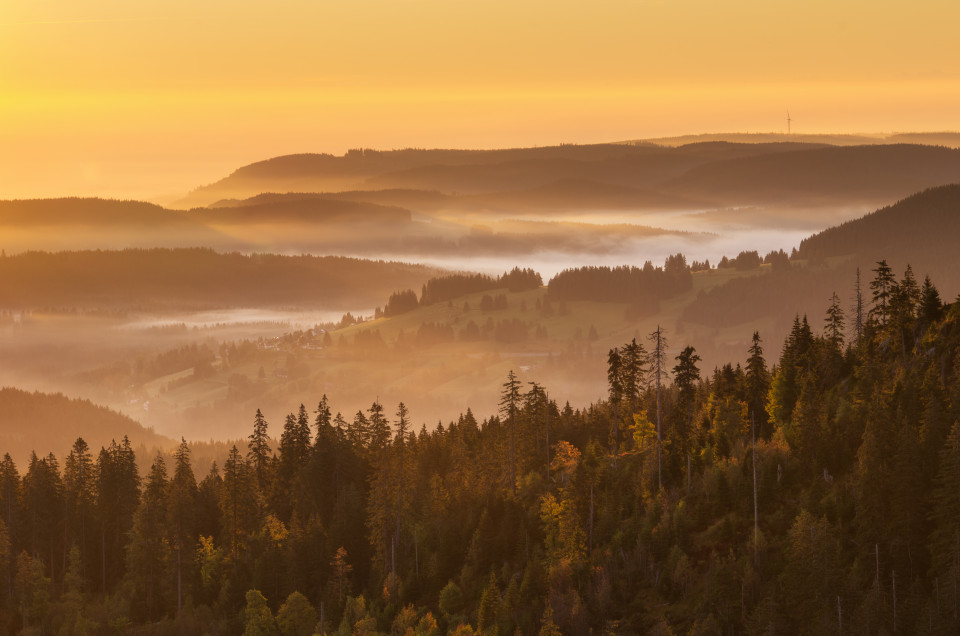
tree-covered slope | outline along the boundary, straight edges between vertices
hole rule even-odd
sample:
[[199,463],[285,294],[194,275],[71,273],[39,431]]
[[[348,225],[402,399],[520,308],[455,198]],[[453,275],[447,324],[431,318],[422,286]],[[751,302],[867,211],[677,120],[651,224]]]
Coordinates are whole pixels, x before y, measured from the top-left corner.
[[[956,239],[960,234],[960,185],[953,184],[922,191],[856,220],[852,220],[815,234],[801,241],[797,255],[801,258],[816,260],[837,256],[859,255],[875,260],[885,259],[898,262],[906,260],[936,274],[938,279],[956,269]],[[960,172],[955,179],[960,181]]]
[[51,632],[79,622],[92,630],[117,626],[153,634],[318,633],[594,634],[679,633],[957,633],[958,606],[951,591],[960,581],[955,539],[960,527],[960,304],[943,305],[933,284],[880,271],[861,315],[845,315],[836,297],[819,316],[798,316],[778,355],[755,333],[744,363],[701,372],[695,344],[661,330],[608,351],[606,398],[576,411],[548,388],[509,372],[499,390],[500,410],[480,420],[469,410],[432,430],[411,427],[415,417],[403,403],[385,408],[373,395],[371,407],[343,415],[324,394],[314,406],[294,408],[281,424],[251,413],[248,443],[232,449],[218,470],[193,465],[185,442],[172,456],[159,455],[140,482],[129,470],[131,450],[118,446],[96,456],[79,441],[61,461],[52,454],[23,466],[0,462],[1,567],[18,583],[0,589],[5,632],[27,627]]
[[903,197],[923,189],[953,183],[960,179],[960,150],[933,146],[894,144],[844,147],[827,147],[717,161],[693,169],[669,183],[667,191],[728,205],[771,204],[816,205],[859,201],[879,203]]
[[127,416],[85,400],[71,399],[61,394],[50,394],[23,391],[15,388],[0,388],[0,450],[8,452],[20,463],[26,462],[31,451],[65,453],[81,434],[96,451],[102,446],[108,446],[112,440],[120,441],[124,436],[128,437],[132,445],[153,448],[172,447],[173,441],[146,428]]
[[112,251],[31,252],[0,258],[0,306],[7,310],[46,307],[131,307],[147,309],[180,308],[291,306],[302,307],[351,308],[375,305],[397,288],[418,287],[438,271],[425,266],[339,257],[287,256],[268,254],[220,254],[208,249],[140,249]]

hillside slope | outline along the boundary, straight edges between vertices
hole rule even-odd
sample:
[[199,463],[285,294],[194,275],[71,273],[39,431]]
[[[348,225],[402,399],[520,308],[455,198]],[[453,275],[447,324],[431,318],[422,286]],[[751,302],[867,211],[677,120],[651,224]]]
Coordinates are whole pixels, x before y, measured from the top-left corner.
[[164,448],[174,446],[172,440],[142,426],[132,419],[108,408],[96,405],[87,400],[71,399],[61,394],[33,393],[7,387],[0,389],[0,410],[4,415],[0,424],[0,453],[10,453],[14,460],[24,471],[31,451],[35,451],[42,456],[52,451],[59,458],[64,457],[79,435],[83,437],[94,455],[113,440],[119,442],[126,435],[134,447],[139,446]]
[[33,252],[0,258],[0,307],[7,310],[47,307],[79,307],[155,309],[282,306],[287,307],[322,307],[326,309],[372,307],[394,290],[419,286],[436,273],[436,269],[418,265],[340,257],[220,254],[208,249],[152,249],[144,250],[62,252],[57,253]]
[[598,144],[488,150],[438,150],[351,151],[342,156],[306,154],[277,157],[242,167],[219,181],[198,188],[174,204],[183,208],[205,206],[224,199],[252,197],[264,192],[328,192],[342,190],[408,189],[466,193],[483,193],[534,188],[562,179],[585,179],[636,187],[646,187],[681,175],[692,168],[712,161],[820,146],[816,144],[777,143],[765,144],[735,144],[719,142],[705,142],[676,148],[647,144]]
[[869,201],[879,204],[902,197],[926,188],[953,183],[960,180],[960,150],[918,145],[897,144],[891,145],[819,148],[721,161],[698,167],[665,185],[668,191],[686,196],[697,197],[727,205],[766,204],[786,204],[820,205],[834,202]]
[[960,241],[960,183],[925,190],[863,217],[825,230],[802,241],[798,249],[798,257],[817,261],[831,257],[854,256],[859,261],[873,262],[883,259],[900,267],[910,263],[918,274],[929,274],[946,289],[960,288],[960,270],[957,266],[957,255]]

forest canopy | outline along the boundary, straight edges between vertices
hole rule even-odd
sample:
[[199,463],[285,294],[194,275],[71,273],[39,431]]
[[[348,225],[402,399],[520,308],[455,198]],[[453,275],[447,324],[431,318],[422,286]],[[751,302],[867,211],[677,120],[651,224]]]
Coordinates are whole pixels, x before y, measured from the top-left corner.
[[0,574],[13,584],[0,587],[4,631],[126,628],[138,633],[524,633],[834,633],[955,633],[960,627],[954,589],[960,580],[955,538],[960,524],[960,304],[943,304],[935,285],[907,269],[900,277],[882,260],[858,288],[856,310],[848,313],[835,293],[822,317],[797,316],[778,356],[769,358],[761,334],[754,332],[745,363],[701,371],[696,349],[661,329],[608,351],[606,398],[576,411],[545,387],[509,372],[501,387],[498,412],[479,420],[468,408],[458,419],[415,431],[408,408],[372,402],[369,408],[343,415],[327,397],[295,409],[277,426],[256,412],[249,437],[234,446],[221,466],[194,466],[185,442],[172,455],[158,454],[142,476],[128,439],[91,449],[82,436],[62,459],[51,453],[17,467],[8,454],[0,464]]

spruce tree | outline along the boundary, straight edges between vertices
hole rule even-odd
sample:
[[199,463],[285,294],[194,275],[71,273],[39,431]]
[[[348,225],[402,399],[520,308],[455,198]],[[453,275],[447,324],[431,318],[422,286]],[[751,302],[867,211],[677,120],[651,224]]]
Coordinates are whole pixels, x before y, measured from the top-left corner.
[[166,496],[167,522],[167,532],[169,541],[174,553],[176,577],[177,615],[182,612],[184,591],[184,574],[191,571],[194,560],[194,552],[197,541],[195,507],[197,495],[197,485],[190,461],[190,450],[183,437],[174,456],[174,473],[168,484]]
[[938,291],[931,281],[930,277],[926,276],[920,292],[920,296],[919,317],[924,328],[928,327],[940,319],[943,311],[943,305]]
[[385,416],[383,407],[378,401],[374,401],[368,411],[370,415],[369,420],[370,431],[369,438],[369,447],[372,457],[377,458],[381,456],[387,448],[390,441],[390,429],[389,424]]
[[517,486],[516,481],[516,458],[515,454],[516,442],[517,413],[520,400],[520,389],[521,383],[512,370],[510,370],[506,381],[502,386],[501,395],[499,404],[500,412],[508,423],[510,438],[509,454],[510,470],[509,477],[512,491],[515,495]]
[[616,464],[620,443],[619,414],[621,401],[623,394],[623,368],[621,356],[618,348],[611,348],[608,354],[608,369],[607,373],[609,390],[609,400],[612,418],[612,428],[610,432],[611,453]]
[[127,545],[127,581],[132,593],[133,618],[145,621],[156,620],[165,610],[168,590],[173,588],[167,584],[165,573],[170,557],[170,545],[166,538],[168,481],[164,457],[158,453],[150,469],[140,503],[134,516],[130,539]]
[[688,458],[691,445],[691,437],[693,433],[693,421],[696,392],[700,377],[700,370],[696,365],[701,359],[692,346],[686,346],[677,357],[676,355],[677,364],[673,367],[674,377],[674,385],[677,390],[676,408],[678,413],[676,420],[678,426],[671,437],[676,440],[678,452],[681,458]]
[[236,562],[249,534],[258,528],[258,514],[254,475],[235,444],[230,451],[224,465],[219,506],[222,516],[223,540],[232,558]]
[[746,362],[745,377],[746,399],[750,413],[754,419],[759,437],[768,440],[772,433],[769,426],[769,420],[765,405],[766,398],[770,387],[770,375],[763,354],[762,342],[758,332],[754,331],[748,352],[749,356]]
[[249,437],[247,458],[252,466],[257,486],[261,493],[265,493],[267,488],[269,472],[271,450],[269,445],[268,424],[259,407],[255,415],[253,431]]
[[827,341],[832,349],[838,352],[842,351],[844,340],[844,327],[845,323],[843,310],[840,304],[839,296],[834,292],[831,297],[830,302],[824,322],[825,322],[824,330]]
[[133,525],[133,520],[139,501],[140,483],[135,454],[126,435],[121,446],[112,441],[109,448],[101,449],[96,463],[96,512],[100,533],[100,591],[106,593],[123,575],[123,548]]
[[93,519],[95,495],[95,482],[94,465],[88,444],[81,437],[76,440],[65,460],[63,478],[65,499],[67,504],[66,513],[66,521],[68,537],[67,545],[77,544],[81,551],[81,560],[84,579],[87,579],[87,565],[92,556],[88,544],[88,532],[91,536],[95,532]]
[[878,321],[882,326],[886,325],[888,317],[888,308],[891,292],[895,283],[895,278],[892,270],[886,262],[886,260],[877,261],[877,268],[872,271],[876,274],[874,280],[869,284],[872,291],[872,301],[874,306],[870,311],[871,317],[876,317]]

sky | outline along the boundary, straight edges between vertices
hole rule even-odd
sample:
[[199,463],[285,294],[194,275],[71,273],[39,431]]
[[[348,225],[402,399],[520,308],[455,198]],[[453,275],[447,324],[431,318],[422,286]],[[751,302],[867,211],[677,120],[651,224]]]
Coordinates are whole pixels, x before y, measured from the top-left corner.
[[75,195],[164,200],[220,178],[242,165],[277,155],[302,152],[342,153],[351,148],[452,147],[480,148],[602,142],[710,132],[784,132],[789,110],[794,133],[837,133],[960,130],[960,4],[954,0],[807,0],[789,3],[778,0],[359,0],[85,0],[3,0],[0,4],[0,199]]

